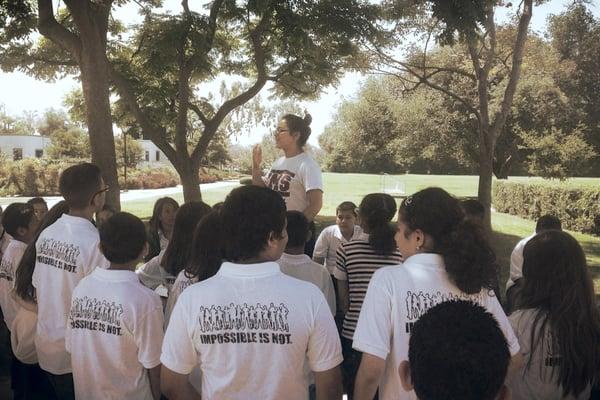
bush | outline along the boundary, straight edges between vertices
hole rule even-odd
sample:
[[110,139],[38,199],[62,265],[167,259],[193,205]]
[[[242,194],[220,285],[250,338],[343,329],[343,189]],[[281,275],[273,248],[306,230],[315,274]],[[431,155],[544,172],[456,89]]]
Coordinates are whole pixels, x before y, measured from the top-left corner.
[[58,181],[60,173],[69,166],[75,163],[71,161],[53,161],[30,158],[26,158],[18,161],[11,161],[4,159],[0,161],[0,193],[3,195],[21,195],[28,196],[51,195],[59,195],[58,185]]
[[[173,169],[168,167],[147,167],[145,168],[128,170],[127,183],[127,189],[152,189],[177,186],[179,183],[179,177]],[[119,176],[119,180],[121,187],[125,187],[123,176]]]
[[577,188],[554,185],[544,185],[498,182],[494,184],[492,199],[493,204],[497,211],[507,213],[534,220],[545,214],[552,214],[560,219],[564,228],[586,233],[600,234],[600,190],[588,188]]

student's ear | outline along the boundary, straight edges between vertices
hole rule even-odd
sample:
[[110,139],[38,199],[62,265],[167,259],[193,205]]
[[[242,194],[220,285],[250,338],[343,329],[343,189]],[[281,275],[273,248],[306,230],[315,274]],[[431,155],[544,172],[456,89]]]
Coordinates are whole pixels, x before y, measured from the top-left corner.
[[413,387],[411,378],[410,365],[408,361],[404,360],[400,364],[398,371],[400,378],[401,384],[403,388],[405,391],[409,391],[413,390]]
[[101,242],[98,243],[98,248],[101,254],[104,255],[104,250]]
[[16,235],[17,233],[18,237],[20,237],[22,238],[27,236],[29,230],[27,229],[29,228],[22,227],[18,227],[16,231]]
[[146,241],[142,250],[138,258],[141,260],[144,260],[148,254],[149,252],[149,245],[147,241]]
[[309,230],[307,233],[306,237],[305,242],[306,243],[310,240],[312,236],[312,232]]
[[510,389],[504,384],[503,384],[496,398],[498,400],[511,400],[512,397]]

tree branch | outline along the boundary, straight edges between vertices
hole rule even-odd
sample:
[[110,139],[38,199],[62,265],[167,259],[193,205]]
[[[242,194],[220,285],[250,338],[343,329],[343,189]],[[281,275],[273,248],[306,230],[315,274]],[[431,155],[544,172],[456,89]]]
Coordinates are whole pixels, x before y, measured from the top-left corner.
[[53,10],[52,0],[38,0],[38,31],[43,35],[70,53],[75,59],[79,61],[81,57],[81,42],[78,36],[57,22]]
[[197,105],[191,102],[188,102],[188,105],[190,109],[194,112],[205,126],[206,126],[209,120],[208,119],[200,109]]

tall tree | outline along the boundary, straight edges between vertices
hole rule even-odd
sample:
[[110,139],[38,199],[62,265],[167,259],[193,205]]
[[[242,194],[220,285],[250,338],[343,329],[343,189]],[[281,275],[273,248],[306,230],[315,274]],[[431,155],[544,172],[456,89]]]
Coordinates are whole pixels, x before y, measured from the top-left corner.
[[[419,50],[420,56],[407,61],[395,57],[389,53],[375,47],[374,52],[389,71],[395,71],[413,90],[423,84],[441,92],[463,106],[468,114],[473,116],[476,121],[478,135],[479,171],[478,198],[486,208],[486,225],[491,228],[490,210],[495,148],[498,140],[504,129],[521,74],[521,68],[529,26],[533,9],[533,0],[523,0],[521,3],[512,53],[504,62],[506,72],[502,75],[492,74],[492,69],[498,61],[498,48],[497,27],[494,19],[497,2],[474,2],[468,10],[474,15],[473,20],[481,22],[481,26],[474,29],[464,29],[463,8],[442,0],[432,2],[432,13],[435,18],[446,22],[446,27],[439,35],[440,43],[447,44],[453,43],[456,37],[451,29],[455,24],[459,33],[459,40],[465,43],[471,66],[433,65],[428,61],[429,41],[438,27],[437,23],[429,24],[425,45]],[[476,94],[476,102],[451,90],[445,83],[445,78],[457,75],[467,78]],[[491,87],[500,83],[492,81],[492,77],[503,80],[504,89],[502,94],[496,98],[491,96]],[[474,28],[468,24],[466,28]]]

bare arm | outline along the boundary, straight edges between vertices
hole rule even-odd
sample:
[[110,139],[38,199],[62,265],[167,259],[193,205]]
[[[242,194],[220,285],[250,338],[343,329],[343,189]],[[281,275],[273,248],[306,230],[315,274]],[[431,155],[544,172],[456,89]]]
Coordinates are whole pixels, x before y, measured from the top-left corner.
[[252,181],[253,185],[264,187],[266,186],[262,178],[262,171],[261,167],[262,161],[262,151],[261,146],[258,144],[253,147],[252,152]]
[[151,369],[147,369],[151,390],[154,400],[160,400],[161,393],[160,388],[160,378],[161,364]]
[[329,370],[320,372],[314,372],[316,391],[316,400],[342,399],[343,393],[341,371],[339,365]]
[[163,366],[160,375],[160,386],[163,394],[170,400],[187,400],[198,399],[201,398],[189,382],[188,375],[179,374]]
[[378,387],[385,368],[385,360],[367,353],[363,353],[361,363],[356,378],[354,392],[354,400],[371,400],[373,399]]
[[336,279],[338,283],[338,296],[337,303],[340,310],[344,315],[348,311],[349,305],[349,289],[347,280],[342,280]]
[[309,221],[313,221],[314,219],[321,209],[323,204],[323,193],[319,188],[314,190],[310,190],[306,193],[308,202],[309,203],[303,213]]

